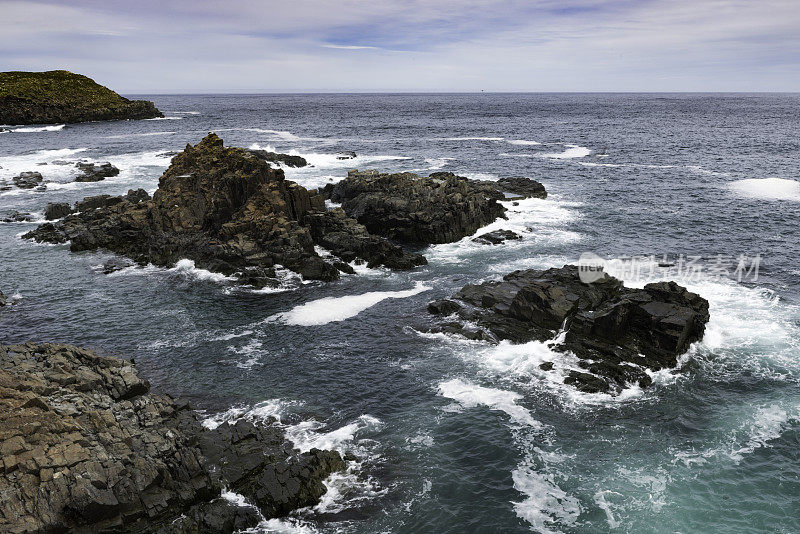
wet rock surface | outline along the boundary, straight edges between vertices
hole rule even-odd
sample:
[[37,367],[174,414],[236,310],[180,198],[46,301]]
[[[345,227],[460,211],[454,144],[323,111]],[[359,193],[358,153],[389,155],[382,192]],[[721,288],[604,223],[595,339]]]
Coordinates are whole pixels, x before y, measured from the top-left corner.
[[3,222],[30,222],[35,219],[33,215],[27,212],[14,211],[9,214],[2,219]]
[[94,182],[101,181],[108,177],[117,176],[120,172],[118,168],[112,165],[108,162],[96,163],[87,163],[79,162],[75,166],[82,171],[82,174],[75,178],[75,182]]
[[496,230],[483,234],[482,234],[473,239],[474,242],[490,245],[497,245],[509,240],[518,240],[523,237],[518,234],[509,230]]
[[409,265],[421,263],[417,255],[410,255],[398,247],[364,231],[362,226],[350,220],[341,221],[338,230],[351,232],[347,244],[325,224],[308,227],[308,215],[319,214],[314,220],[335,220],[338,216],[327,216],[323,196],[284,179],[283,170],[271,168],[265,161],[243,149],[223,146],[223,141],[214,134],[210,134],[195,146],[188,145],[184,151],[174,157],[172,163],[159,180],[159,186],[152,199],[143,191],[132,191],[121,197],[100,196],[87,198],[75,205],[75,213],[54,224],[45,224],[24,236],[41,242],[60,243],[69,242],[72,251],[104,249],[119,253],[139,263],[169,266],[184,258],[194,260],[197,266],[267,286],[278,264],[301,274],[304,278],[328,281],[338,279],[340,270],[320,257],[314,249],[316,235],[322,245],[373,264],[378,257],[385,257],[383,264]]
[[[384,174],[369,170],[362,172],[355,170],[349,172],[347,178],[338,183],[325,186],[323,192],[330,200],[340,203],[346,214],[356,219],[372,233],[380,235],[396,242],[419,245],[452,242],[472,234],[482,227],[505,215],[506,208],[499,202],[506,199],[504,187],[494,182],[472,180],[447,172],[438,172],[425,177],[410,173]],[[534,183],[543,188],[537,181],[521,178],[529,182],[528,188],[537,189]],[[517,184],[517,191],[523,191],[522,184]]]
[[[648,283],[643,289],[624,288],[622,282],[605,274],[597,281],[587,285],[580,280],[577,266],[569,265],[558,269],[514,271],[499,281],[465,286],[451,298],[430,302],[429,312],[443,317],[452,316],[456,321],[445,321],[440,329],[475,339],[523,343],[535,340],[550,341],[553,351],[573,353],[578,358],[576,368],[563,369],[565,382],[584,392],[617,392],[633,383],[645,388],[653,382],[647,372],[675,367],[679,356],[687,351],[691,344],[702,339],[709,317],[707,301],[673,282]],[[556,339],[556,334],[563,330],[565,335]]]
[[46,207],[44,215],[46,220],[54,220],[62,218],[68,215],[72,212],[71,206],[67,203],[48,203]]
[[268,162],[278,163],[282,163],[289,167],[295,167],[293,168],[304,167],[308,165],[307,161],[302,157],[298,155],[294,155],[279,153],[258,149],[244,149],[248,152]]
[[[132,363],[67,345],[29,344],[0,347],[0,494],[0,532],[226,532],[252,527],[263,517],[281,516],[300,506],[314,505],[326,490],[322,482],[332,471],[343,468],[344,462],[337,452],[312,450],[303,454],[293,448],[276,427],[259,428],[245,421],[222,425],[212,431],[202,428],[190,406],[150,392],[149,382],[139,377]],[[220,497],[222,487],[233,487],[259,508],[239,507]]]
[[36,171],[25,171],[27,172],[22,172],[17,176],[12,179],[15,186],[22,189],[32,189],[40,186],[43,180],[42,174]]

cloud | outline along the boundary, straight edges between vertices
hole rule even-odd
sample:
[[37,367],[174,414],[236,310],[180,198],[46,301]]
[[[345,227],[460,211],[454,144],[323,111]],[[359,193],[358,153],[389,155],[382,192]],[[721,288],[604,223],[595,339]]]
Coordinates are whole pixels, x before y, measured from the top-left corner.
[[345,0],[335,3],[320,0],[266,1],[163,0],[26,2],[0,0],[0,54],[8,68],[35,70],[65,68],[82,72],[125,92],[413,91],[555,91],[796,90],[800,77],[800,27],[795,0],[765,0],[757,3],[740,0],[406,0]]

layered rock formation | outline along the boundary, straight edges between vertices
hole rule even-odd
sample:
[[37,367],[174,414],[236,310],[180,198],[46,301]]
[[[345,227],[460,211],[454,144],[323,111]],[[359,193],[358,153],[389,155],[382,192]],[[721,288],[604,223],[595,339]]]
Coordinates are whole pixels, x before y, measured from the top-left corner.
[[137,262],[169,266],[183,258],[193,259],[197,266],[228,275],[235,275],[256,285],[275,283],[275,265],[281,265],[297,272],[307,279],[333,280],[339,277],[339,269],[319,256],[314,248],[317,243],[349,261],[356,259],[375,265],[408,268],[426,263],[423,256],[409,253],[367,232],[360,224],[338,212],[326,212],[323,196],[284,179],[284,173],[243,149],[224,147],[221,138],[210,134],[195,146],[188,145],[184,151],[173,158],[172,163],[159,180],[159,186],[152,199],[143,191],[129,193],[123,197],[91,197],[75,205],[75,213],[54,224],[47,223],[24,236],[45,242],[62,243],[69,241],[72,251],[105,249],[119,253]]
[[122,97],[113,91],[96,83],[87,77],[62,70],[43,72],[0,72],[0,124],[28,124],[71,123],[91,121],[129,119],[143,119],[163,116],[151,101],[131,100]]
[[622,282],[605,274],[597,281],[587,285],[580,280],[577,266],[566,266],[558,269],[514,271],[499,281],[465,286],[450,299],[435,301],[429,305],[429,312],[442,316],[455,315],[459,320],[445,323],[442,329],[476,339],[509,340],[515,343],[553,340],[558,330],[566,330],[562,340],[551,343],[554,350],[573,353],[578,359],[577,368],[564,369],[564,382],[586,392],[617,392],[631,384],[647,387],[652,381],[647,372],[676,366],[678,357],[694,342],[702,339],[709,317],[707,300],[672,282],[651,283],[640,289],[625,288]]
[[71,345],[31,344],[0,347],[0,495],[0,530],[4,532],[103,532],[146,533],[230,532],[255,526],[262,518],[256,508],[238,507],[221,498],[221,487],[230,487],[247,498],[266,517],[281,516],[296,508],[315,504],[326,490],[322,482],[332,471],[344,468],[344,461],[337,452],[313,450],[303,453],[292,448],[277,427],[260,428],[243,420],[211,431],[202,428],[189,406],[150,392],[148,382],[140,378],[131,362],[98,355]]
[[452,242],[472,234],[482,227],[503,216],[506,210],[499,201],[507,199],[507,191],[517,198],[534,196],[541,198],[545,195],[543,185],[533,180],[520,177],[504,183],[472,180],[447,172],[436,172],[425,178],[412,173],[381,174],[376,171],[349,171],[347,179],[326,186],[323,191],[326,197],[341,204],[346,214],[356,219],[371,232],[398,242],[419,245]]

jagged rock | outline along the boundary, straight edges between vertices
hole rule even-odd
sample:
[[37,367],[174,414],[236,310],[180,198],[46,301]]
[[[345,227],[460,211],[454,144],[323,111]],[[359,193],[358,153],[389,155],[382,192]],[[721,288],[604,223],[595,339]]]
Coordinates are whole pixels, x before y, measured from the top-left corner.
[[262,516],[251,508],[239,508],[220,498],[222,487],[233,488],[259,507],[265,517],[277,517],[299,507],[316,504],[325,490],[322,480],[345,463],[337,452],[312,450],[303,454],[292,447],[277,427],[257,427],[250,423],[223,424],[212,432],[202,428],[190,406],[150,392],[148,382],[140,378],[131,363],[67,345],[29,344],[0,347],[0,506],[0,532],[102,532],[145,533],[231,532],[256,526]]
[[495,182],[470,180],[448,172],[436,172],[426,178],[412,173],[382,174],[374,170],[360,171],[354,170],[349,172],[347,178],[335,184],[327,184],[322,192],[331,200],[340,203],[344,211],[366,227],[368,231],[399,242],[419,245],[452,242],[472,234],[481,227],[503,216],[506,210],[499,202],[506,198],[502,187]]
[[2,219],[3,222],[30,222],[34,220],[34,216],[28,212],[24,212],[14,211],[7,216]]
[[259,149],[245,149],[250,153],[268,162],[283,163],[290,167],[304,167],[308,165],[307,161],[302,156],[277,153]]
[[133,101],[122,97],[113,91],[96,83],[87,77],[62,70],[43,72],[0,72],[0,124],[40,124],[69,123],[104,120],[139,119],[158,117],[163,116],[151,101]]
[[40,185],[43,180],[41,173],[34,171],[27,171],[21,173],[12,179],[15,186],[22,189],[32,189]]
[[517,343],[552,340],[560,329],[567,329],[563,341],[553,344],[553,350],[573,352],[579,359],[578,369],[569,369],[563,381],[585,392],[607,391],[615,393],[631,383],[646,387],[652,382],[646,370],[655,371],[676,366],[678,357],[686,351],[691,343],[702,339],[709,317],[707,300],[672,282],[651,283],[640,289],[625,288],[620,281],[605,274],[597,281],[587,284],[580,280],[577,266],[568,265],[558,269],[514,271],[499,281],[465,286],[451,298],[432,302],[428,308],[431,313],[442,316],[455,314],[467,324],[449,322],[441,328],[446,331],[468,334],[472,339],[507,340]]
[[108,162],[96,163],[86,163],[81,162],[76,163],[76,167],[82,171],[82,174],[75,178],[75,182],[94,182],[101,181],[108,177],[118,176],[120,170]]
[[71,213],[72,209],[68,203],[48,203],[44,215],[46,220],[54,220],[62,218]]
[[527,198],[539,198],[543,199],[547,197],[547,193],[543,185],[539,182],[530,178],[518,177],[510,177],[497,180],[496,186],[505,192],[511,194],[516,197]]
[[496,230],[481,235],[473,239],[473,241],[483,244],[494,245],[500,244],[508,240],[518,240],[523,237],[518,234],[509,230]]
[[[79,213],[70,215],[55,224],[44,224],[24,237],[55,244],[69,242],[72,251],[106,249],[128,257],[141,264],[171,265],[183,258],[194,260],[197,266],[228,275],[242,273],[247,280],[269,283],[262,278],[279,264],[301,274],[304,278],[328,281],[339,278],[339,269],[316,254],[314,244],[328,246],[335,252],[362,259],[373,264],[377,261],[402,269],[423,262],[418,255],[409,254],[380,238],[368,234],[363,227],[341,215],[307,217],[313,214],[324,214],[326,210],[322,196],[285,179],[282,170],[272,168],[260,158],[243,149],[224,147],[221,139],[214,134],[210,134],[195,146],[188,145],[184,151],[173,158],[172,163],[159,180],[159,186],[151,200],[144,191],[130,192],[124,197],[96,196],[75,204]],[[335,233],[340,231],[350,232],[349,241]],[[331,223],[340,218],[334,230]]]

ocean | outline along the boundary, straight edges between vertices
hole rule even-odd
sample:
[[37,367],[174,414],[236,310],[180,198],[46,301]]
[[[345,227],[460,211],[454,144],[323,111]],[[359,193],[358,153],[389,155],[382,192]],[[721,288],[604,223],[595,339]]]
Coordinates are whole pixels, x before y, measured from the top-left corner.
[[[0,181],[34,169],[48,180],[46,191],[16,189],[0,192],[0,217],[14,211],[32,212],[40,223],[46,204],[142,187],[152,193],[172,154],[214,130],[227,144],[301,154],[312,166],[285,170],[286,177],[312,189],[340,180],[353,168],[428,173],[442,170],[481,180],[523,175],[543,182],[549,198],[508,203],[508,218],[489,225],[522,233],[524,239],[490,247],[468,239],[425,248],[428,265],[408,273],[362,267],[334,283],[306,283],[286,271],[280,288],[256,291],[182,261],[172,268],[133,267],[105,276],[98,269],[112,254],[69,252],[67,245],[41,245],[19,238],[38,222],[0,223],[0,289],[16,303],[0,311],[0,342],[59,341],[133,359],[156,390],[189,398],[211,426],[238,416],[268,423],[276,417],[298,448],[334,448],[358,457],[348,472],[334,476],[320,505],[262,525],[261,532],[445,533],[484,532],[598,533],[609,532],[800,532],[800,248],[800,94],[487,94],[142,95],[165,113],[164,119],[11,128],[0,134]],[[495,279],[516,269],[553,267],[576,262],[586,252],[604,257],[629,286],[671,278],[709,300],[711,318],[703,341],[692,346],[677,371],[654,372],[652,388],[630,387],[617,396],[580,393],[538,368],[545,360],[569,367],[569,355],[552,353],[546,343],[492,344],[428,332],[434,322],[425,309],[428,301],[448,296],[466,284]],[[74,161],[110,161],[121,173],[98,183],[74,183]],[[341,161],[336,155],[351,151],[358,157]]]

